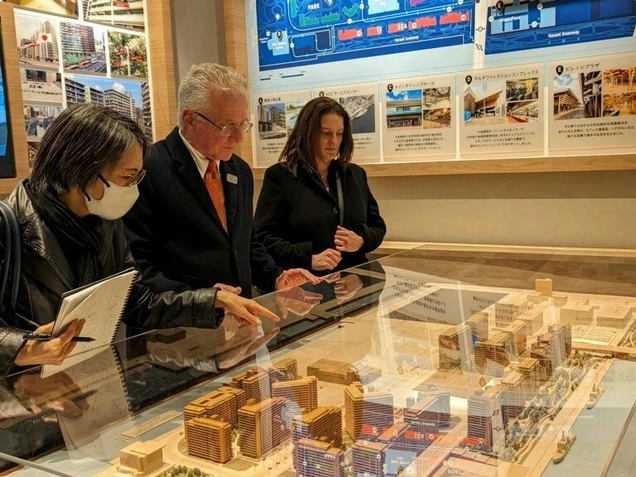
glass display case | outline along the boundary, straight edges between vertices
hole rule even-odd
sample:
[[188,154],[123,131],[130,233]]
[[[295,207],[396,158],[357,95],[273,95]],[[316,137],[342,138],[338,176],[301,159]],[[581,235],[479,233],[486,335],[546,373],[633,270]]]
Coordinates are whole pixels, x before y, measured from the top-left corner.
[[636,395],[636,251],[625,251],[437,245],[403,251],[326,278],[323,282],[256,298],[282,318],[250,329],[228,315],[218,330],[184,328],[159,330],[127,338],[122,327],[119,341],[44,379],[37,368],[9,376],[0,385],[0,461],[2,471],[15,477],[36,475],[107,476],[351,476],[355,477],[440,476],[636,476],[636,460],[630,443],[636,434],[633,412]]

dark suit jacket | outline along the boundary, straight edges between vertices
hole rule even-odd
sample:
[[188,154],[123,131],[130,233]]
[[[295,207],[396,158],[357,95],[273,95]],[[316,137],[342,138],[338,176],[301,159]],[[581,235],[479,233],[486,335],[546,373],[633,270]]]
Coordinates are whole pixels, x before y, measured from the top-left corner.
[[142,272],[145,283],[154,291],[194,289],[208,287],[221,283],[242,287],[242,296],[251,297],[253,284],[265,291],[273,290],[276,277],[282,272],[262,246],[255,241],[253,231],[253,178],[250,167],[236,154],[228,161],[220,161],[220,168],[224,190],[228,232],[223,229],[202,178],[189,151],[175,128],[165,139],[154,144],[144,166],[147,172],[146,178],[139,184],[140,197],[125,219],[128,238],[133,255]]
[[344,216],[343,226],[355,232],[365,240],[359,252],[345,253],[337,268],[331,271],[311,271],[317,274],[324,274],[361,264],[367,261],[366,253],[373,251],[380,245],[386,232],[386,226],[379,212],[378,205],[369,188],[365,171],[353,163],[344,168],[332,161],[329,171],[329,192],[324,188],[316,175],[301,166],[296,177],[279,163],[266,169],[263,185],[256,209],[255,222],[257,237],[265,246],[270,255],[283,267],[298,267],[311,269],[311,255],[317,254],[328,248],[334,248],[334,238],[340,218],[340,213],[335,172],[339,173],[343,190]]

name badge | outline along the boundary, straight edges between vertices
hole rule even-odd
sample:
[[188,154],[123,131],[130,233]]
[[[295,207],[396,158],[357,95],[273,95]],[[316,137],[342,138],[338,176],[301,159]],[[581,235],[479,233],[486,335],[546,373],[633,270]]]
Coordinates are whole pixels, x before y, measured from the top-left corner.
[[226,178],[227,182],[231,183],[232,184],[237,184],[238,182],[238,177],[235,175],[231,174],[227,174]]

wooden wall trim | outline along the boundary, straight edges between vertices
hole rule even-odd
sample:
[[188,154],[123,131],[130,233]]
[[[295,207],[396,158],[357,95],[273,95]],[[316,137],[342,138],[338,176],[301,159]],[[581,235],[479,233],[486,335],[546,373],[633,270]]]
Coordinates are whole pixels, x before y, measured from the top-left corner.
[[153,116],[153,136],[155,141],[165,138],[177,124],[177,90],[175,68],[171,13],[170,0],[152,0],[145,3],[147,11],[146,18],[146,31],[149,54],[149,80],[151,91],[151,101]]
[[7,91],[8,117],[10,122],[9,131],[16,167],[16,178],[0,179],[0,194],[4,195],[10,193],[18,182],[29,173],[29,169],[26,133],[24,125],[24,110],[21,91],[21,84],[18,57],[16,45],[16,31],[14,18],[13,5],[2,2],[0,6],[0,23],[4,61],[4,72]]
[[[247,54],[247,42],[245,12],[245,2],[242,0],[223,0],[223,7],[227,66],[234,68],[249,78]],[[235,148],[235,152],[245,160],[252,167],[254,163],[252,150],[252,135],[247,133],[244,137],[243,142]]]

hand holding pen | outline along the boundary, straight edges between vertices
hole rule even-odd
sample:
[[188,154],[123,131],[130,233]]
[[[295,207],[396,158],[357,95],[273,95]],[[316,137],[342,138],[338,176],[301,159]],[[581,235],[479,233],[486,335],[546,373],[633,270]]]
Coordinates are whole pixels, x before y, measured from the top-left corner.
[[[45,340],[35,339],[25,339],[22,347],[15,360],[15,364],[21,366],[48,364],[53,364],[57,365],[61,364],[64,360],[72,351],[76,345],[76,341],[72,338],[79,336],[86,320],[74,320],[58,337],[50,337]],[[53,330],[54,322],[41,326],[34,331],[35,334],[51,334]]]

